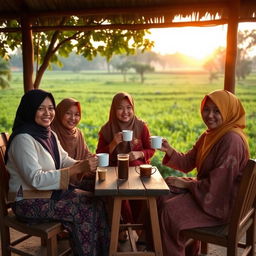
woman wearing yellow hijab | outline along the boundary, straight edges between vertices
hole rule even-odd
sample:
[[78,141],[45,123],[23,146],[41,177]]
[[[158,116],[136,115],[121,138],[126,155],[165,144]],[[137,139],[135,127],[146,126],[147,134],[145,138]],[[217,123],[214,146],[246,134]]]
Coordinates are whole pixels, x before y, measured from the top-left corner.
[[180,256],[185,255],[193,256],[197,254],[197,246],[194,246],[189,252],[185,253],[185,241],[180,234],[181,230],[205,226],[211,226],[220,225],[228,222],[234,203],[243,168],[244,168],[249,158],[249,148],[246,136],[243,131],[245,127],[245,111],[239,99],[233,94],[225,90],[217,90],[205,96],[201,103],[201,116],[207,128],[203,134],[198,139],[192,149],[185,153],[177,152],[174,148],[170,146],[167,140],[163,140],[161,151],[166,152],[163,162],[165,165],[185,173],[189,172],[195,168],[197,169],[197,179],[173,177],[167,177],[166,181],[173,193],[167,196],[160,197],[158,203],[164,255]]

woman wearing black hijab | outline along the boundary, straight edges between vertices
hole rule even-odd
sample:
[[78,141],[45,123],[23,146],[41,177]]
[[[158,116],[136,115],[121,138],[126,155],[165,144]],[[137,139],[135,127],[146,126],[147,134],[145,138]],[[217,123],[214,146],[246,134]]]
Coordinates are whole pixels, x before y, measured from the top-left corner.
[[103,204],[100,200],[90,196],[85,192],[72,188],[69,183],[73,176],[79,175],[84,176],[89,176],[95,172],[97,165],[97,159],[77,161],[69,157],[66,151],[64,151],[59,142],[55,133],[51,131],[50,125],[55,115],[55,102],[52,94],[42,90],[33,90],[26,93],[22,98],[16,113],[13,128],[13,132],[8,143],[6,157],[6,163],[7,169],[10,175],[8,197],[12,204],[13,211],[21,219],[28,221],[56,220],[61,221],[66,229],[70,231],[74,255],[95,256],[107,255],[108,247],[108,230],[104,208]]

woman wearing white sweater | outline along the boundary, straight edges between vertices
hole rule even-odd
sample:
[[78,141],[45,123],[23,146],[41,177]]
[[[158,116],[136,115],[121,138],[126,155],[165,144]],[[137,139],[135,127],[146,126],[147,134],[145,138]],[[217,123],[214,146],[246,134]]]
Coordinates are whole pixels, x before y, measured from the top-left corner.
[[95,173],[97,165],[97,158],[94,159],[77,161],[69,157],[67,153],[61,146],[55,133],[51,130],[50,125],[55,115],[55,102],[52,94],[42,90],[33,90],[26,93],[22,98],[19,106],[17,110],[12,133],[7,147],[6,160],[7,169],[10,175],[9,186],[9,199],[12,203],[13,210],[17,217],[26,221],[56,220],[61,221],[64,227],[70,231],[74,255],[87,256],[96,256],[105,255],[108,250],[109,235],[103,203],[98,199],[88,195],[88,193],[75,189],[69,184],[72,177],[78,175],[84,176]]

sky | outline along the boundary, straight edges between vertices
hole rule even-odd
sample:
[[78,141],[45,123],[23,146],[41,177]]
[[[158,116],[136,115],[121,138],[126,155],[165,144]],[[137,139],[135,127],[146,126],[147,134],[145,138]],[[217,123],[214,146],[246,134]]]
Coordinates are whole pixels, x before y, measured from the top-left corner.
[[[155,46],[152,51],[162,54],[172,54],[178,52],[199,59],[203,59],[210,55],[214,50],[220,46],[226,47],[226,41],[227,25],[220,25],[222,26],[208,27],[197,27],[171,28],[151,29],[151,35],[146,36],[155,41]],[[256,22],[250,23],[240,23],[239,30],[245,30],[256,29]]]

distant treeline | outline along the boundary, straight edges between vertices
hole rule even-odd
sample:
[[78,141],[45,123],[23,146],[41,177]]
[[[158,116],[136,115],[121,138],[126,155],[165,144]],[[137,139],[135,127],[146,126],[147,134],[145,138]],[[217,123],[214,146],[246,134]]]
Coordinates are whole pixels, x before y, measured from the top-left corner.
[[[155,71],[168,72],[175,72],[173,73],[182,72],[200,72],[209,71],[207,68],[207,61],[209,64],[209,59],[199,60],[185,55],[180,53],[171,54],[163,55],[156,53],[152,51],[147,51],[149,52],[140,53],[133,55],[128,56],[124,55],[114,55],[108,63],[105,58],[101,56],[97,56],[92,60],[88,60],[82,56],[72,53],[68,58],[58,57],[62,65],[58,66],[52,63],[50,69],[58,71],[60,70],[77,72],[82,71],[99,70],[111,72],[119,71],[115,69],[116,65],[127,61],[141,63],[146,63],[153,67]],[[10,63],[11,69],[21,71],[22,69],[22,57],[21,52],[11,56]],[[251,60],[251,71],[256,71],[256,55]],[[220,66],[224,66],[223,62]]]
[[[194,69],[202,69],[203,62],[188,56],[178,53],[173,54],[165,55],[158,54],[154,52],[144,52],[146,53],[141,53],[131,56],[125,56],[121,55],[115,56],[107,63],[106,58],[100,56],[96,56],[93,60],[88,60],[83,57],[75,54],[76,53],[71,54],[68,58],[59,58],[63,66],[57,66],[52,63],[51,70],[77,71],[88,70],[107,70],[111,72],[115,71],[114,67],[116,63],[125,61],[124,59],[134,62],[145,63],[149,64],[155,68],[155,70],[168,71],[168,70],[185,69],[189,70]],[[11,56],[10,63],[12,70],[22,70],[22,56],[20,52]]]

